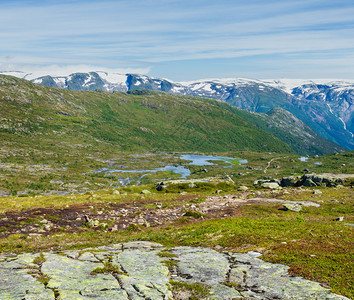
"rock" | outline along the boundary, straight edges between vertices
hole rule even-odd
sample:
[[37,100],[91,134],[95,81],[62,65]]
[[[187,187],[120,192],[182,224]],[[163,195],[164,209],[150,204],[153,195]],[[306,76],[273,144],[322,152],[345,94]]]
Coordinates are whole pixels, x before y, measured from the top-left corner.
[[188,184],[188,187],[190,188],[194,188],[197,186],[192,182]]
[[319,190],[315,190],[314,189],[313,194],[321,194],[323,193]]
[[113,297],[117,299],[128,299],[126,292],[120,288],[118,281],[110,274],[105,274],[89,275],[93,270],[99,267],[104,267],[103,263],[95,263],[88,261],[75,260],[64,256],[49,253],[45,253],[44,256],[46,260],[43,264],[41,269],[44,274],[48,275],[50,279],[47,286],[49,288],[59,290],[61,299],[78,299],[80,295],[84,296],[97,297],[101,299]]
[[247,191],[249,188],[245,186],[240,186],[238,189],[238,191]]
[[287,177],[285,177],[281,179],[280,185],[283,187],[292,187],[296,186],[297,180],[298,182],[299,177],[291,176]]
[[[220,253],[209,248],[193,247],[177,247],[168,249],[157,243],[138,241],[80,250],[64,251],[65,255],[47,252],[43,253],[45,260],[40,267],[33,263],[38,254],[0,255],[0,299],[48,300],[53,299],[138,299],[164,300],[169,299],[187,299],[192,296],[189,290],[185,290],[183,298],[177,296],[182,294],[174,289],[170,283],[171,279],[177,282],[192,284],[199,284],[209,286],[209,293],[204,299],[281,299],[285,300],[318,299],[337,299],[348,300],[348,298],[331,293],[329,289],[323,287],[318,283],[289,275],[288,271],[289,267],[279,264],[272,264],[257,258],[262,254],[255,252],[241,253],[227,252]],[[47,287],[35,278],[36,272],[40,272],[47,280]],[[167,252],[174,254],[174,258],[160,254]]]
[[120,195],[120,194],[119,190],[115,190],[111,193],[114,195]]
[[277,189],[280,187],[278,183],[274,182],[263,182],[261,185],[262,188]]
[[285,210],[289,210],[295,212],[299,212],[302,208],[300,207],[302,206],[296,203],[286,203],[283,205]]
[[[226,276],[229,269],[229,264],[226,256],[212,249],[195,247],[175,247],[168,251],[178,256],[174,259],[178,260],[177,269],[177,279],[180,281],[190,283],[198,283],[210,285],[220,284],[225,281]],[[187,274],[189,275],[186,279],[186,276],[180,276],[183,274]]]
[[215,194],[219,194],[223,192],[222,190],[217,190],[216,189]]
[[225,176],[221,178],[224,179],[231,181],[233,184],[234,182],[234,180],[228,175]]
[[150,194],[152,193],[148,190],[144,189],[145,190],[142,190],[140,194]]
[[303,182],[303,184],[301,185],[308,187],[314,187],[318,186],[316,184],[312,179],[308,178]]
[[334,218],[333,221],[344,221],[344,217],[342,216],[340,217]]
[[156,190],[159,191],[163,191],[164,190],[164,186],[160,184],[156,185]]
[[0,190],[0,197],[7,197],[11,195],[10,192]]
[[261,180],[258,180],[254,181],[254,185],[257,186],[259,186],[265,188],[271,188],[271,189],[275,188],[279,188],[280,184],[280,180],[276,179],[265,179]]

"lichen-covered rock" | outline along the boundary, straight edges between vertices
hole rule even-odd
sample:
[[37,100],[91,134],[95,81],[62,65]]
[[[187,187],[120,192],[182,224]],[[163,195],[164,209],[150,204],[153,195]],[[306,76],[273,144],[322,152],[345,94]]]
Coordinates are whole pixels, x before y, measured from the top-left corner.
[[278,183],[274,182],[265,182],[261,184],[262,189],[263,188],[276,189],[278,189],[280,187]]
[[85,299],[84,295],[92,297],[105,297],[108,295],[114,295],[117,297],[126,294],[124,290],[122,290],[117,280],[110,274],[103,274],[91,275],[90,273],[95,269],[105,267],[101,262],[92,262],[90,257],[88,261],[78,260],[64,256],[50,253],[45,253],[44,256],[46,260],[43,264],[41,269],[42,273],[47,275],[50,279],[47,287],[52,289],[59,290],[62,299],[70,298],[75,299]]
[[127,276],[121,276],[122,287],[126,290],[130,297],[138,296],[142,296],[146,299],[159,299],[163,300],[165,296],[168,297],[172,296],[171,292],[168,287],[169,281],[169,271],[167,267],[160,262],[164,259],[157,255],[159,250],[142,251],[137,249],[133,249],[131,250],[126,250],[113,257],[112,263],[121,267],[122,270],[127,273]]
[[300,207],[302,206],[296,203],[286,203],[283,205],[285,210],[289,210],[295,212],[299,212],[302,208]]
[[46,289],[44,285],[31,275],[29,273],[30,265],[37,255],[29,254],[20,255],[14,258],[10,257],[0,262],[0,299],[3,300],[22,299],[29,300],[45,300],[54,299],[54,293],[51,289]]
[[193,282],[210,285],[213,285],[225,282],[227,273],[229,269],[229,263],[226,256],[212,249],[195,247],[178,247],[170,250],[171,254],[172,253],[178,256],[175,258],[178,262],[177,267],[179,276],[178,280],[191,283]]
[[[200,284],[206,287],[207,294],[201,298],[206,299],[281,299],[285,300],[318,299],[349,299],[332,293],[328,289],[321,287],[318,283],[289,275],[287,266],[265,262],[258,257],[262,254],[251,252],[243,254],[228,252],[220,253],[212,249],[197,247],[178,247],[167,249],[159,244],[140,241],[106,246],[78,251],[67,251],[61,254],[51,253],[43,253],[44,259],[41,264],[35,263],[39,254],[7,255],[0,256],[0,299],[23,299],[27,300],[72,299],[78,300],[99,299],[123,299],[138,300],[143,299],[160,300],[175,299],[188,300],[192,293],[189,289],[174,291],[169,279],[194,287],[193,284]],[[47,285],[37,279],[39,275],[47,279]],[[167,252],[175,255],[166,255]]]
[[240,186],[238,189],[238,191],[247,191],[249,188],[245,186]]

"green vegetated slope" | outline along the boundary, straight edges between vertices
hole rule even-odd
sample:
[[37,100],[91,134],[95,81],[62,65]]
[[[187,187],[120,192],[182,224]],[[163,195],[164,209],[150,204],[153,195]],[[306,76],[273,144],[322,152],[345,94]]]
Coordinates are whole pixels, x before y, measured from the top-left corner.
[[256,113],[246,114],[243,117],[260,128],[278,137],[292,147],[298,154],[307,155],[312,155],[319,154],[317,155],[329,154],[335,152],[345,151],[346,149],[333,142],[330,141],[320,136],[306,124],[289,112],[281,108],[275,108],[265,114]]
[[285,152],[292,152],[291,148],[279,139],[248,122],[240,116],[239,109],[225,109],[214,100],[209,100],[187,96],[174,96],[162,92],[144,91],[135,91],[130,94],[122,93],[108,93],[99,91],[83,92],[72,91],[36,85],[25,80],[7,76],[0,76],[0,136],[3,149],[10,148],[24,151],[27,147],[33,149],[39,148],[57,152],[63,151],[68,152],[72,148],[88,152],[98,149],[108,149],[112,147],[117,150],[130,151],[156,150],[161,151],[201,151],[205,152],[220,151],[247,150]]

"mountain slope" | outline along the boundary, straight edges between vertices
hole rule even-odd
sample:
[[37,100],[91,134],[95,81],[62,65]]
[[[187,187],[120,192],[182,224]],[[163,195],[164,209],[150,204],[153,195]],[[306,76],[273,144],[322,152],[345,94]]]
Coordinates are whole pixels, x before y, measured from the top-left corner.
[[280,138],[294,149],[298,154],[307,155],[320,155],[343,151],[344,149],[340,146],[328,140],[321,137],[306,124],[289,112],[281,108],[277,107],[264,114],[260,113],[253,113],[252,119],[250,119],[246,116],[244,116],[246,120],[248,120],[260,128]]
[[143,89],[149,89],[168,92],[174,94],[207,97],[225,101],[239,108],[254,112],[266,113],[276,107],[280,107],[290,112],[308,125],[319,135],[349,149],[354,149],[354,122],[353,118],[354,106],[354,81],[344,81],[318,80],[314,81],[296,80],[269,80],[235,79],[215,79],[186,82],[175,82],[165,79],[152,78],[144,75],[128,74],[111,74],[104,72],[75,73],[68,76],[56,77],[47,76],[37,77],[33,74],[29,74],[18,72],[10,72],[9,74],[28,79],[36,83],[53,87],[57,87],[74,90],[85,90],[124,91]]
[[30,148],[34,151],[39,148],[48,151],[70,151],[71,148],[94,151],[111,147],[126,151],[142,151],[146,150],[171,151],[199,151],[203,152],[245,150],[261,151],[292,152],[291,148],[279,139],[246,121],[238,115],[238,110],[234,108],[227,110],[216,105],[218,101],[182,96],[176,96],[160,92],[144,91],[136,91],[129,94],[119,92],[111,93],[97,91],[93,92],[79,92],[41,86],[13,77],[0,75],[0,135],[2,149],[16,148],[20,151]]

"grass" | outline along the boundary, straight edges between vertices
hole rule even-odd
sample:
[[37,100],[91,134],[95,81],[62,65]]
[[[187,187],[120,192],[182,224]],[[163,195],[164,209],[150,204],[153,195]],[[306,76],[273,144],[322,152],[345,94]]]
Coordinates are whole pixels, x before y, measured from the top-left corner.
[[[221,246],[229,251],[244,252],[252,250],[261,251],[265,260],[290,266],[292,274],[315,280],[331,287],[332,291],[353,298],[353,270],[351,262],[353,255],[353,232],[351,227],[332,220],[340,215],[344,215],[344,222],[354,222],[352,188],[346,187],[341,189],[329,188],[321,188],[322,194],[318,195],[313,194],[310,189],[306,190],[296,189],[282,196],[292,200],[310,200],[321,204],[320,208],[310,207],[303,207],[300,213],[280,210],[282,204],[262,203],[240,206],[231,217],[219,219],[208,218],[204,220],[184,217],[172,224],[150,228],[140,227],[114,232],[109,232],[103,229],[88,229],[77,233],[64,230],[48,236],[29,236],[25,234],[14,234],[0,240],[0,251],[16,253],[23,252],[38,252],[52,250],[61,251],[67,249],[83,249],[100,245],[123,242],[134,240],[148,240],[168,246],[184,245],[212,247]],[[153,196],[169,196],[179,202],[177,193],[157,193]],[[115,195],[101,193],[101,201]],[[162,252],[160,256],[173,259],[168,252]],[[261,197],[269,197],[268,191],[263,191]],[[340,201],[332,201],[334,196]],[[99,272],[108,271],[107,267]],[[127,199],[131,199],[131,195],[127,195]],[[126,201],[121,198],[117,201]]]
[[193,300],[206,299],[208,295],[209,296],[210,292],[210,288],[208,285],[198,284],[196,283],[192,284],[170,280],[170,284],[172,288],[172,291],[175,293],[179,291],[187,291],[191,294],[190,295],[188,299]]
[[123,275],[128,276],[128,274],[120,270],[120,268],[116,265],[114,265],[110,262],[106,262],[105,264],[104,262],[104,267],[100,267],[96,268],[90,272],[90,275],[105,274],[110,274]]

